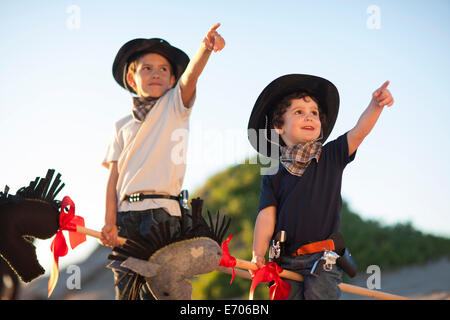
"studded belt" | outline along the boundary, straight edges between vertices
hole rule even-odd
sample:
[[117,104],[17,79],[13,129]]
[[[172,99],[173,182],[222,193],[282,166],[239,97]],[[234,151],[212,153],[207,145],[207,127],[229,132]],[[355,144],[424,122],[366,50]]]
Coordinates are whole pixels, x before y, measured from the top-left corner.
[[180,201],[180,196],[165,195],[159,194],[151,194],[137,193],[133,193],[128,196],[126,196],[124,200],[126,200],[130,202],[137,202],[142,201],[145,199],[169,199],[177,201]]

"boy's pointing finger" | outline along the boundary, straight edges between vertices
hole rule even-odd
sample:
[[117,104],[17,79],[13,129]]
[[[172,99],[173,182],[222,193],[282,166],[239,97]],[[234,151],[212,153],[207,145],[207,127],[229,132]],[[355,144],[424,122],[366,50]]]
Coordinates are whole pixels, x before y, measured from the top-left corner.
[[217,23],[210,28],[210,33],[212,31],[216,31],[219,26],[220,28],[221,23]]
[[390,83],[391,82],[387,81],[381,86],[380,90],[382,91],[386,89]]
[[380,88],[375,91],[374,96],[377,97],[381,94],[383,93],[383,92],[387,87],[390,83],[389,81],[386,81]]

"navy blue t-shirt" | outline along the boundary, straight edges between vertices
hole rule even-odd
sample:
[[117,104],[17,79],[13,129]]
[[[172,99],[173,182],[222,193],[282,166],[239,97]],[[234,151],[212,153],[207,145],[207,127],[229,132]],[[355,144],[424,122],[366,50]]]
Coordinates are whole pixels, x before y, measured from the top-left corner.
[[260,198],[259,211],[269,206],[276,206],[276,222],[274,234],[284,229],[287,233],[286,249],[288,253],[293,253],[301,246],[308,243],[328,239],[332,233],[339,231],[342,205],[341,190],[342,174],[346,165],[354,159],[356,152],[349,156],[348,152],[347,133],[324,145],[318,162],[313,159],[301,177],[290,174],[280,162],[278,173],[271,175],[265,175],[262,180]]

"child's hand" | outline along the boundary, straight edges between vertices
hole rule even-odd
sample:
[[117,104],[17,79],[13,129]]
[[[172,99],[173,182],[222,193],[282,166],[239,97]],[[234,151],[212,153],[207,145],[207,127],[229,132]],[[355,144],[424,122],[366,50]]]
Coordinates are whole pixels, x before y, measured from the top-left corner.
[[102,229],[101,233],[102,237],[99,241],[102,245],[112,247],[117,246],[120,244],[117,239],[118,237],[118,229],[116,225],[108,224],[106,224]]
[[264,256],[254,255],[251,261],[251,262],[255,263],[258,267],[259,268],[260,268],[264,267],[265,263],[265,259]]
[[220,23],[216,23],[215,25],[211,27],[204,39],[203,42],[208,50],[212,50],[215,52],[219,51],[223,49],[225,45],[225,41],[220,34],[216,31],[219,26],[221,25]]
[[390,92],[387,88],[390,82],[386,81],[382,86],[373,93],[373,99],[372,99],[378,106],[383,107],[386,105],[390,106],[389,107],[393,105],[394,101],[392,96]]
[[[263,268],[265,264],[265,260],[264,256],[254,255],[251,261],[251,262],[256,264],[258,268],[259,269]],[[249,270],[249,272],[253,277],[253,275],[255,271],[253,270]]]

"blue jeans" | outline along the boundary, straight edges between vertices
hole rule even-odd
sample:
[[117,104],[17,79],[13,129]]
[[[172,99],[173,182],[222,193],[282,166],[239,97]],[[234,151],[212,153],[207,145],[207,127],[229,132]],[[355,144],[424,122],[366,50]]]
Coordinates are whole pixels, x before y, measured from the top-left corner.
[[[145,237],[150,233],[150,228],[164,222],[169,221],[170,227],[171,235],[179,231],[180,225],[180,218],[178,217],[172,216],[165,210],[161,208],[151,209],[141,211],[118,212],[116,223],[119,229],[118,235],[125,238],[130,239],[136,238],[137,235]],[[126,274],[128,270],[120,267],[119,263],[115,263],[113,270],[115,285],[115,292],[116,300],[121,300],[126,299],[130,288],[127,288],[127,283],[134,280],[132,278],[135,274]],[[141,289],[139,295],[141,300],[155,300],[148,287],[145,283]]]
[[342,292],[337,285],[342,282],[342,269],[335,264],[333,266],[332,270],[328,271],[323,270],[319,264],[318,268],[321,268],[318,276],[312,275],[310,272],[314,264],[323,255],[323,252],[305,255],[296,257],[292,256],[283,256],[281,259],[281,267],[284,269],[296,272],[302,275],[305,281],[301,282],[287,279],[283,279],[291,284],[291,289],[287,299],[288,300],[338,300]]

